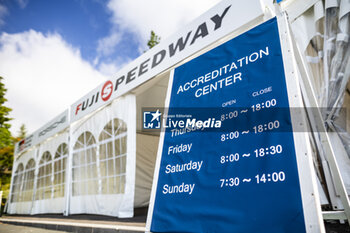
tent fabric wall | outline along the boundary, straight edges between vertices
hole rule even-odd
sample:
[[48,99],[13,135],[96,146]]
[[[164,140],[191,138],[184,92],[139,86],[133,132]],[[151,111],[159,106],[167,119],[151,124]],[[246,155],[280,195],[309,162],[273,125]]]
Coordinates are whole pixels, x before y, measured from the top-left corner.
[[11,202],[19,202],[21,193],[21,188],[23,180],[24,172],[25,172],[24,168],[23,163],[19,163],[13,176],[12,193],[10,198]]
[[340,111],[341,107],[349,108],[350,103],[344,100],[349,90],[350,68],[350,1],[346,0],[319,0],[315,5],[298,18],[292,24],[292,30],[300,49],[305,55],[315,89],[317,99],[323,115],[325,123],[329,132],[336,132],[339,136],[347,152],[347,156],[336,154],[336,158],[346,189],[350,196],[350,134],[346,127],[349,117]]
[[[15,214],[67,213],[76,214],[82,213],[108,215],[120,217],[133,217],[135,181],[136,153],[136,103],[134,95],[127,95],[116,100],[107,106],[94,113],[90,117],[80,120],[64,131],[51,137],[42,143],[19,155],[14,163],[14,169],[11,195],[8,206],[8,213]],[[143,200],[137,199],[140,203],[147,203],[150,193],[142,196]],[[153,171],[151,167],[147,171]]]
[[71,139],[70,148],[72,168],[72,178],[69,209],[69,214],[76,214],[83,213],[108,215],[120,217],[132,217],[134,205],[135,171],[136,157],[136,109],[135,96],[131,95],[127,95],[116,100],[88,118],[82,119],[71,127]]
[[148,206],[149,203],[152,186],[154,171],[156,158],[158,147],[159,140],[159,136],[146,135],[142,134],[137,134],[137,142],[136,165],[136,170],[135,193],[135,197],[134,206],[135,208]]
[[33,149],[29,150],[21,155],[14,163],[15,166],[14,169],[17,173],[13,182],[15,184],[15,188],[12,188],[11,193],[10,203],[9,203],[7,212],[10,214],[31,214],[32,204],[32,198],[34,190],[35,176],[36,155],[37,149],[33,148]]
[[68,154],[68,133],[67,131],[58,135],[43,143],[39,146],[38,155],[37,175],[36,190],[33,205],[32,214],[51,213],[63,213],[65,206],[64,188],[66,172],[66,166]]

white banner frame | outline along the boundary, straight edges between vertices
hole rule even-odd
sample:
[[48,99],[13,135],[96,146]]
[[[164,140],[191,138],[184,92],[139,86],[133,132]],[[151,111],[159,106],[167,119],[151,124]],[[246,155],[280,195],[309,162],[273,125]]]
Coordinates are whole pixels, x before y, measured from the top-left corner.
[[[310,142],[307,132],[307,125],[304,111],[300,111],[300,115],[295,112],[297,111],[291,111],[291,116],[293,131],[294,144],[298,171],[305,225],[307,233],[325,233],[319,196],[316,180],[316,176],[312,161],[312,154]],[[299,83],[298,71],[294,54],[290,32],[286,15],[283,13],[277,16],[278,27],[279,31],[282,54],[289,105],[290,108],[301,109],[304,107]],[[150,203],[148,212],[145,232],[150,233],[158,181],[165,134],[162,130],[160,137],[153,183],[152,187]],[[172,87],[174,75],[174,70],[172,70],[170,75],[168,88],[165,105],[165,109],[169,108]],[[163,114],[167,115],[167,111]],[[301,133],[299,129],[303,129]]]

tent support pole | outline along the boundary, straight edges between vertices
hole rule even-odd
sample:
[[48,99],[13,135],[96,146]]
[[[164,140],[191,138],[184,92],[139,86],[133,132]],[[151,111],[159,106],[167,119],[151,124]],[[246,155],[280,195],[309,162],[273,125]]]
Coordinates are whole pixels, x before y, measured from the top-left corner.
[[69,214],[70,201],[72,182],[72,150],[73,146],[71,144],[71,129],[69,126],[68,130],[69,134],[68,139],[68,152],[66,168],[66,173],[65,194],[65,209],[63,214],[64,216],[68,216]]
[[[322,116],[319,110],[319,106],[317,102],[311,82],[310,77],[305,66],[302,56],[294,40],[293,41],[293,46],[295,51],[297,64],[298,65],[301,78],[301,86],[303,98],[307,100],[305,104],[307,109],[307,112],[312,122],[316,122],[316,126],[321,127],[318,129],[313,129],[314,132],[318,132],[319,134],[322,147],[320,151],[323,149],[326,158],[333,178],[331,183],[327,182],[327,186],[329,190],[333,188],[332,185],[334,185],[335,191],[339,196],[344,209],[343,214],[339,212],[335,212],[333,211],[329,213],[325,212],[323,214],[324,217],[336,217],[340,220],[344,220],[344,214],[350,226],[350,204],[348,196],[341,175],[335,156],[335,154],[346,153],[343,145],[339,146],[333,144],[340,138],[336,139],[335,137],[339,137],[336,133],[332,134],[327,133],[325,126],[323,122]],[[313,114],[311,110],[312,107],[317,109],[316,114]],[[327,169],[324,165],[323,163],[323,169]]]

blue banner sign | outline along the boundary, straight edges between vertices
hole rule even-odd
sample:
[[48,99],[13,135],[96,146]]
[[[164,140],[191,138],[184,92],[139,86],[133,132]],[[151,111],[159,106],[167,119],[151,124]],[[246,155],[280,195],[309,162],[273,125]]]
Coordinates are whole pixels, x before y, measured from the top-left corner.
[[[259,233],[306,232],[303,211],[290,112],[277,20],[274,18],[175,69],[173,79],[168,112],[164,122],[176,127],[167,127],[165,131],[151,222],[150,232],[216,232]],[[186,113],[179,114],[178,109],[187,109]],[[206,112],[198,115],[196,109]],[[282,111],[272,111],[277,109],[285,109]],[[221,109],[216,111],[209,109]]]

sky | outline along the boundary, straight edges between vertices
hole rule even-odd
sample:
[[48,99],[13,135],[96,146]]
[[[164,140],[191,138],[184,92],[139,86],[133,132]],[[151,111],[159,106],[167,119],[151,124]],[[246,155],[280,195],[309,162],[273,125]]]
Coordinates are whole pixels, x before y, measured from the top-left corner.
[[147,42],[150,37],[151,29],[162,38],[166,38],[218,3],[221,0],[146,0],[0,0],[0,73],[7,89],[5,106],[12,108],[11,116],[11,131],[14,136],[18,135],[19,127],[24,123],[29,134],[33,132],[64,111],[76,101],[105,80],[112,77],[119,70],[147,50]]

